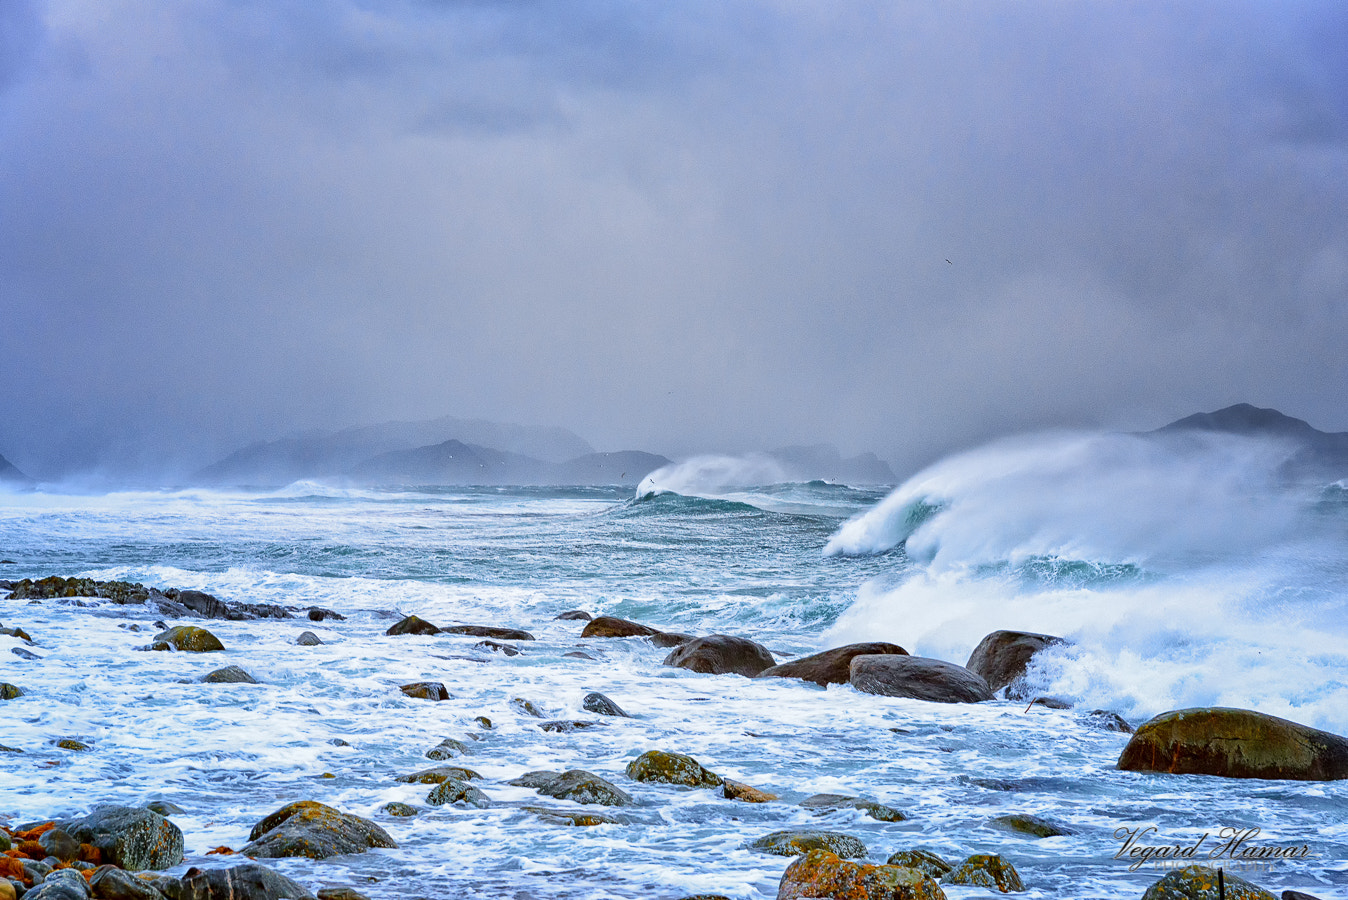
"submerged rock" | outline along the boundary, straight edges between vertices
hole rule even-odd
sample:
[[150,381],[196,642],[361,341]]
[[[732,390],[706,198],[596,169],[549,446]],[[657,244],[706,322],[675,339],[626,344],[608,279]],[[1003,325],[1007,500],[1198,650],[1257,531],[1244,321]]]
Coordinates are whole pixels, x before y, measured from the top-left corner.
[[248,856],[265,858],[298,857],[322,859],[341,854],[360,853],[375,847],[396,848],[397,844],[382,828],[367,819],[344,813],[323,804],[312,801],[297,801],[284,806],[255,825],[250,834],[250,842],[239,852]]
[[438,682],[418,682],[400,686],[400,691],[409,697],[417,699],[425,699],[435,701],[450,700],[451,696],[444,685]]
[[441,631],[438,627],[414,615],[409,615],[388,628],[384,634],[391,636],[408,635],[435,635]]
[[571,621],[590,621],[593,617],[588,613],[581,610],[569,610],[559,614],[553,618],[556,620]]
[[1006,696],[1013,699],[1030,699],[1025,694],[1023,679],[1033,657],[1047,647],[1068,643],[1065,639],[1050,635],[1013,631],[999,630],[986,635],[971,653],[966,668],[982,677],[993,692],[1007,688]]
[[699,788],[721,786],[722,778],[707,769],[689,755],[654,750],[645,752],[626,766],[625,773],[628,778],[640,782],[673,784]]
[[595,727],[604,727],[605,723],[580,720],[551,720],[539,723],[539,728],[545,732],[556,733],[569,733]]
[[184,652],[209,652],[224,651],[224,647],[217,637],[206,629],[194,626],[175,626],[156,635],[152,640],[151,649],[156,651],[173,650]]
[[618,818],[588,811],[579,811],[536,806],[524,806],[523,810],[547,821],[568,826],[587,827],[609,824],[613,825],[624,824],[623,820]]
[[249,862],[228,868],[217,868],[206,870],[191,868],[182,876],[180,890],[171,900],[315,900],[314,895],[296,881],[257,863]]
[[440,766],[426,769],[396,778],[399,783],[438,784],[448,779],[465,780],[481,779],[481,775],[471,769],[455,766]]
[[562,800],[568,800],[582,804],[594,804],[617,807],[635,806],[636,802],[632,797],[602,777],[580,769],[572,769],[557,775],[553,778],[541,781],[536,788],[540,793]]
[[845,859],[865,857],[868,852],[866,847],[859,839],[843,833],[811,830],[784,830],[771,833],[750,843],[747,847],[765,853],[783,856],[795,856],[821,850]]
[[317,635],[310,631],[304,631],[296,638],[296,644],[302,646],[316,646],[325,644]]
[[945,900],[945,894],[932,878],[919,870],[897,866],[854,863],[826,850],[818,849],[806,853],[788,866],[780,881],[777,896],[778,900],[797,900],[801,898],[833,898],[851,900]]
[[581,633],[581,638],[616,637],[649,636],[659,633],[656,629],[631,621],[609,616],[600,616],[589,621]]
[[1074,829],[1041,817],[1027,814],[1010,814],[992,818],[989,824],[999,828],[1040,838],[1068,835],[1072,835],[1077,833]]
[[0,682],[0,700],[8,700],[15,699],[24,696],[25,692],[17,686],[7,682]]
[[468,746],[464,743],[447,737],[424,755],[429,759],[440,761],[449,759],[468,753]]
[[582,708],[588,711],[603,715],[618,717],[631,717],[614,702],[602,693],[596,692],[591,692],[582,699]]
[[439,806],[449,804],[459,804],[479,808],[486,808],[491,805],[490,799],[480,790],[462,781],[450,778],[436,785],[427,795],[426,802],[434,806]]
[[458,625],[460,626],[450,626],[440,630],[445,633],[465,635],[503,640],[518,640],[531,641],[536,639],[531,633],[517,629],[487,626]]
[[414,817],[419,815],[420,810],[416,807],[412,806],[408,804],[394,801],[385,804],[379,809],[386,814],[395,817]]
[[906,650],[895,644],[884,642],[866,642],[847,645],[770,667],[758,673],[755,677],[761,678],[774,677],[802,679],[824,687],[828,684],[847,684],[850,679],[850,663],[853,658],[864,655],[908,655]]
[[240,667],[231,665],[214,671],[202,677],[201,682],[217,684],[230,683],[259,684],[255,679]]
[[692,635],[681,633],[661,631],[649,636],[649,639],[654,646],[664,649],[683,646],[696,638]]
[[850,683],[858,690],[867,693],[947,703],[980,702],[993,699],[991,690],[981,677],[965,668],[945,661],[921,657],[892,655],[867,655],[854,657],[850,665]]
[[898,810],[872,800],[840,794],[816,794],[800,802],[801,807],[819,810],[823,812],[844,809],[855,809],[864,811],[870,817],[879,821],[892,822],[905,821],[908,817]]
[[999,855],[980,854],[969,856],[942,878],[942,883],[956,885],[970,885],[995,889],[1001,892],[1019,892],[1025,890],[1023,883],[1014,866]]
[[887,865],[906,867],[916,869],[935,879],[939,879],[954,869],[953,865],[935,853],[920,849],[898,851],[891,855],[887,861]]
[[473,649],[499,653],[509,657],[518,655],[522,652],[516,647],[491,640],[483,640],[473,645]]
[[1082,723],[1088,727],[1096,730],[1132,734],[1136,729],[1118,714],[1111,711],[1098,709],[1093,710],[1081,717]]
[[[1192,865],[1171,872],[1152,884],[1143,895],[1142,900],[1219,900],[1218,870],[1207,866]],[[1278,900],[1271,893],[1234,875],[1223,872],[1223,892],[1226,900]]]
[[685,668],[703,674],[736,674],[752,678],[765,669],[775,665],[775,661],[768,649],[753,641],[729,635],[715,634],[705,637],[695,638],[679,645],[664,660],[663,665]]
[[1143,724],[1128,742],[1118,761],[1118,768],[1132,771],[1214,775],[1225,777],[1322,781],[1348,778],[1348,738],[1258,712],[1226,708],[1194,708],[1164,713]]
[[157,813],[143,808],[108,805],[97,806],[86,816],[59,822],[55,825],[81,843],[90,844],[98,849],[102,860],[128,870],[167,869],[182,862],[184,851],[184,838],[181,829]]
[[510,705],[522,714],[532,717],[539,718],[543,718],[544,714],[533,702],[527,699],[517,697],[510,700]]

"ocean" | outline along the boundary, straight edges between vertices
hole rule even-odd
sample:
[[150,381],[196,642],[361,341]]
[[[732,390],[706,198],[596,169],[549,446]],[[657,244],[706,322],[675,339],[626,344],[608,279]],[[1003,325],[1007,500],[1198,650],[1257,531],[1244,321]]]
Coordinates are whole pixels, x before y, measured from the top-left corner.
[[[81,812],[98,803],[174,802],[188,849],[182,869],[231,864],[208,849],[244,846],[253,823],[291,800],[313,799],[379,822],[400,847],[322,861],[266,861],[311,888],[347,885],[370,897],[677,898],[700,893],[771,899],[789,859],[750,850],[749,842],[781,829],[827,829],[859,837],[876,863],[900,849],[926,848],[954,862],[972,853],[1000,853],[1018,868],[1030,898],[1137,898],[1163,871],[1118,857],[1127,830],[1155,827],[1152,843],[1219,846],[1222,829],[1259,829],[1257,844],[1310,847],[1307,860],[1216,865],[1276,892],[1291,887],[1324,898],[1348,896],[1348,785],[1138,774],[1114,768],[1128,735],[1098,729],[1086,713],[1110,709],[1136,724],[1167,709],[1212,705],[1249,708],[1348,734],[1348,483],[1285,476],[1286,446],[1219,434],[1167,440],[1100,434],[1052,434],[1006,440],[940,461],[891,491],[826,483],[752,484],[686,466],[656,473],[639,488],[346,488],[300,482],[279,491],[21,492],[0,495],[0,579],[64,575],[206,591],[225,601],[328,607],[346,620],[202,621],[227,648],[211,654],[146,652],[158,613],[98,600],[0,600],[0,623],[31,633],[36,660],[10,653],[19,640],[0,636],[0,678],[27,692],[0,705],[0,743],[25,751],[0,756],[0,814],[12,824]],[[780,661],[855,641],[894,641],[912,653],[963,663],[982,636],[998,628],[1051,633],[1071,640],[1038,656],[1029,676],[1037,691],[1073,704],[1057,710],[1010,700],[950,705],[866,695],[847,686],[700,674],[661,665],[667,652],[641,638],[581,640],[582,622],[554,618],[572,609],[635,620],[668,632],[738,634],[767,646]],[[569,805],[505,783],[530,770],[578,768],[601,775],[638,799],[616,825],[565,827],[524,807]],[[688,753],[714,772],[779,795],[777,803],[741,804],[714,791],[630,782],[623,767],[650,748]],[[430,807],[426,788],[394,779],[433,764],[424,754],[447,737],[464,742],[489,808]],[[437,624],[504,625],[533,633],[510,657],[458,635],[386,637],[385,629],[408,613]],[[902,810],[907,820],[881,823],[857,808],[820,812],[797,804],[816,793],[850,794]],[[998,829],[990,820],[1013,812],[1049,818],[1073,833],[1042,839]],[[528,699],[549,718],[601,723],[565,734],[545,731],[511,701]],[[436,703],[403,696],[399,684],[443,681],[452,699]],[[599,690],[632,715],[615,719],[584,711],[581,699]],[[200,684],[198,677],[232,663],[261,684]],[[381,807],[395,800],[422,808],[417,817],[390,817]],[[980,887],[946,887],[949,898],[1001,896]],[[55,747],[65,737],[90,745],[85,753]],[[306,629],[325,643],[296,646]]]

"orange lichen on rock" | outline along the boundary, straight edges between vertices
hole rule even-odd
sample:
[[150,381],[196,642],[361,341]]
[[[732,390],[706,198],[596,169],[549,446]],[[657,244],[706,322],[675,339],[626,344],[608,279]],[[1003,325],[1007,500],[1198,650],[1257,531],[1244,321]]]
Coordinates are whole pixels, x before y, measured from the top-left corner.
[[222,845],[207,851],[207,855],[234,855],[238,852],[227,846]]

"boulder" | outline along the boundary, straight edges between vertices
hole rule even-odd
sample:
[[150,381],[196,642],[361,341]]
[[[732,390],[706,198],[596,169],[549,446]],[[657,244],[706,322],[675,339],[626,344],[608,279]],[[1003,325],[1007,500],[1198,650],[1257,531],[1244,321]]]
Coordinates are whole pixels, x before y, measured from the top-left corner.
[[1025,891],[1024,885],[1018,873],[1012,865],[999,855],[980,854],[969,856],[955,867],[941,879],[942,883],[954,885],[969,885],[994,889],[1003,893]]
[[455,766],[441,766],[426,769],[406,775],[397,777],[397,781],[401,783],[438,784],[448,779],[465,780],[481,779],[480,775],[473,770],[467,768]]
[[449,804],[459,804],[479,808],[487,808],[490,804],[490,799],[480,790],[462,781],[450,778],[436,785],[427,795],[426,801],[433,806],[439,806]]
[[1323,781],[1348,778],[1348,738],[1254,711],[1225,708],[1196,708],[1163,713],[1140,726],[1129,741],[1118,760],[1118,768],[1131,771],[1213,775],[1237,778],[1248,778]]
[[[1143,900],[1219,900],[1218,870],[1207,866],[1191,865],[1171,872],[1152,884],[1143,895]],[[1274,895],[1234,875],[1222,872],[1224,900],[1278,900]]]
[[23,696],[25,692],[17,686],[7,682],[0,682],[0,700],[7,700],[16,699]]
[[56,858],[62,862],[69,863],[77,859],[80,854],[80,842],[60,828],[52,828],[38,837],[37,842],[43,850],[47,856]]
[[60,822],[56,825],[80,843],[91,844],[99,850],[102,860],[128,870],[167,869],[182,862],[184,851],[184,837],[180,829],[161,815],[147,809],[112,805],[99,805],[86,816]]
[[802,679],[823,686],[830,684],[847,684],[850,679],[850,664],[853,657],[865,655],[908,655],[906,650],[897,645],[884,642],[868,642],[847,645],[788,662],[773,666],[758,673],[755,677],[761,678],[774,677]]
[[447,737],[424,755],[429,759],[440,761],[449,759],[468,753],[468,746],[464,743]]
[[438,627],[414,615],[409,615],[388,628],[384,634],[391,636],[406,635],[435,635],[441,631]]
[[310,621],[321,622],[327,619],[332,619],[338,621],[345,621],[346,617],[332,610],[316,607],[310,607],[307,612],[307,617]]
[[750,843],[748,848],[765,853],[783,856],[795,856],[821,850],[845,859],[866,857],[868,852],[864,844],[856,838],[843,833],[811,830],[784,830],[771,833]]
[[1006,696],[1012,699],[1030,699],[1025,693],[1023,678],[1034,655],[1050,646],[1069,643],[1062,638],[1050,635],[1012,631],[999,630],[986,635],[975,648],[966,664],[966,668],[982,677],[994,692],[1007,687]]
[[878,821],[891,822],[905,821],[908,817],[898,810],[871,800],[841,794],[816,794],[800,802],[801,807],[818,810],[822,812],[844,809],[856,809],[866,812],[868,816]]
[[315,646],[325,644],[315,633],[309,631],[305,631],[300,634],[296,640],[296,644],[302,646]]
[[91,896],[87,882],[77,869],[60,869],[47,874],[42,883],[24,893],[25,900],[87,900]]
[[616,817],[604,815],[589,811],[579,811],[536,806],[523,806],[523,810],[551,822],[568,826],[589,827],[607,824],[624,824],[623,820]]
[[915,849],[898,851],[891,855],[887,861],[887,865],[904,867],[916,869],[920,871],[934,879],[939,879],[952,870],[954,866],[941,857],[929,851]]
[[517,710],[521,714],[536,718],[543,718],[544,714],[538,707],[538,706],[528,699],[516,697],[510,701],[510,705]]
[[992,699],[992,691],[981,677],[963,667],[940,660],[904,655],[888,654],[856,656],[850,662],[850,683],[858,690],[866,693],[947,703],[988,701]]
[[259,684],[255,679],[240,667],[231,665],[214,671],[202,677],[201,682],[214,684],[231,683]]
[[715,634],[709,636],[696,638],[678,646],[663,661],[663,665],[679,667],[705,674],[736,674],[751,678],[765,669],[775,665],[775,660],[767,649],[754,641],[729,635]]
[[483,640],[473,645],[473,649],[499,653],[509,657],[518,655],[522,652],[516,647],[508,644],[504,644],[491,640]]
[[551,720],[539,723],[539,728],[545,732],[554,733],[569,733],[580,730],[597,727],[605,727],[605,723],[593,721],[577,720]]
[[685,633],[667,632],[658,632],[648,637],[652,644],[657,647],[662,649],[679,647],[695,639],[694,636]]
[[591,692],[582,699],[582,708],[588,711],[603,715],[617,717],[632,717],[608,697],[598,692]]
[[450,700],[451,696],[443,684],[438,682],[418,682],[400,686],[400,691],[411,698],[437,701]]
[[144,804],[145,808],[167,818],[173,815],[182,815],[187,814],[185,810],[177,805],[165,800],[157,799]]
[[204,870],[195,867],[187,870],[181,878],[179,893],[171,900],[315,900],[314,895],[298,882],[257,863],[249,862],[237,866]]
[[389,816],[400,817],[416,817],[419,813],[418,808],[404,803],[394,801],[385,804],[379,809]]
[[1093,710],[1081,717],[1082,724],[1095,730],[1131,734],[1135,732],[1135,728],[1118,714],[1111,711],[1098,709]]
[[207,593],[194,590],[180,590],[176,597],[176,601],[201,616],[208,618],[223,619],[230,618],[230,609],[228,605]]
[[945,894],[932,878],[919,870],[897,866],[854,863],[826,850],[812,850],[792,862],[783,874],[777,893],[778,900],[796,900],[800,898],[846,898],[850,900],[945,900]]
[[1074,829],[1056,822],[1037,816],[1026,814],[1009,814],[992,818],[989,824],[1002,829],[1039,838],[1068,835],[1072,835],[1077,833]]
[[530,641],[535,639],[531,633],[522,630],[500,627],[464,625],[458,625],[440,629],[444,633],[465,635],[502,640],[517,640]]
[[656,629],[630,621],[610,616],[600,616],[589,621],[581,633],[581,638],[649,636],[659,633]]
[[207,630],[196,626],[175,626],[156,635],[152,640],[151,649],[161,651],[170,649],[185,652],[205,652],[224,651],[224,647],[217,637]]
[[366,819],[345,813],[313,801],[298,801],[285,805],[256,824],[250,834],[250,842],[240,852],[245,855],[257,858],[306,857],[312,859],[323,859],[340,854],[361,853],[372,847],[396,848],[397,844],[381,827]]
[[764,803],[776,801],[780,798],[776,795],[743,783],[729,779],[722,779],[723,796],[727,799],[743,802],[754,803]]
[[721,786],[722,778],[705,768],[692,757],[683,754],[652,750],[645,752],[626,766],[625,773],[628,778],[640,782],[673,784],[699,788]]
[[569,610],[561,613],[554,617],[555,620],[572,621],[590,621],[593,617],[588,613],[581,610]]
[[165,895],[145,881],[115,866],[103,865],[96,869],[89,879],[89,886],[94,897],[100,900],[164,900]]
[[568,800],[582,804],[594,804],[617,807],[635,806],[636,802],[631,796],[603,778],[587,771],[574,769],[556,775],[548,779],[536,779],[536,790],[540,793],[562,800]]

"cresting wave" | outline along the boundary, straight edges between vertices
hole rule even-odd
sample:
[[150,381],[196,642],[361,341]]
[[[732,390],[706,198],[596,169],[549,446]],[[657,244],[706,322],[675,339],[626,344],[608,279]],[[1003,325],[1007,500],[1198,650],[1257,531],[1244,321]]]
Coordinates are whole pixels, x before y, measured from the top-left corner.
[[1074,641],[1073,646],[1042,655],[1036,674],[1041,691],[1140,718],[1184,706],[1219,705],[1248,707],[1339,731],[1348,728],[1348,637],[1343,598],[1348,595],[1348,509],[1336,501],[1332,485],[1288,481],[1281,468],[1294,450],[1282,441],[1221,434],[1182,435],[1056,434],[1000,442],[946,459],[912,478],[872,509],[839,527],[824,549],[830,556],[866,556],[903,546],[910,570],[896,579],[869,581],[823,641],[894,640],[914,652],[962,663],[982,635],[999,628],[1059,634]]

